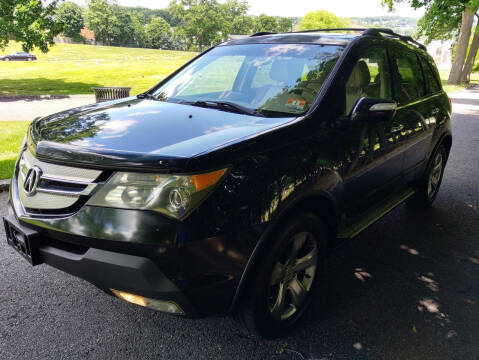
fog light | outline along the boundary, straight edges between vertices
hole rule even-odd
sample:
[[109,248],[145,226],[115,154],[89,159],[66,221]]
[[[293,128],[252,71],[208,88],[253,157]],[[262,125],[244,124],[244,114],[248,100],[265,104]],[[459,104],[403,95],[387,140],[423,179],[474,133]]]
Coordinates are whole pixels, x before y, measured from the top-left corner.
[[175,303],[170,301],[161,300],[148,298],[138,295],[114,289],[110,289],[114,295],[123,300],[128,302],[159,311],[164,312],[176,314],[184,314],[183,310]]

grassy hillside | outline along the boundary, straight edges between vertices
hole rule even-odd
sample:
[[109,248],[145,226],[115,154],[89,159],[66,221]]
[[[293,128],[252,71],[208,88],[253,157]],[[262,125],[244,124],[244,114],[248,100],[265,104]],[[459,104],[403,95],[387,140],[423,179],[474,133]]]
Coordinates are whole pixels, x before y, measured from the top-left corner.
[[[196,53],[188,52],[162,50],[127,48],[70,44],[55,44],[47,55],[37,51],[32,51],[37,57],[39,61],[29,62],[0,62],[0,96],[13,95],[37,95],[90,94],[92,86],[132,86],[132,95],[146,90],[193,57]],[[20,44],[11,41],[4,53],[21,50]]]
[[22,141],[26,133],[29,122],[11,121],[2,121],[0,124],[1,128],[0,137],[0,180],[12,177],[15,160],[18,155]]

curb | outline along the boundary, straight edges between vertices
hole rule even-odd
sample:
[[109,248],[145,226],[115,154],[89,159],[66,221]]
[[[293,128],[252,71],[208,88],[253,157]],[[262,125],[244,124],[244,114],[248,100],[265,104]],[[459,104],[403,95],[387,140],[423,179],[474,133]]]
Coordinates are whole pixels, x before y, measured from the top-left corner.
[[5,180],[0,180],[0,193],[6,191],[10,190],[9,189],[10,181],[9,179]]

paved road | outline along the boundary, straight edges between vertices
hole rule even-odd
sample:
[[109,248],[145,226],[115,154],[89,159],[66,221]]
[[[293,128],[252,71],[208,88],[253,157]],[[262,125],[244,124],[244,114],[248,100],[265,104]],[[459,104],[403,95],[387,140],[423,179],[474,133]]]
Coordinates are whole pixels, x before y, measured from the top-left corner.
[[39,116],[44,116],[77,107],[90,104],[95,102],[95,98],[94,95],[66,95],[64,96],[42,96],[20,97],[0,97],[0,121],[6,120],[9,121],[30,121]]
[[[127,304],[106,295],[87,283],[44,265],[33,268],[6,246],[3,233],[0,229],[0,359],[62,358],[75,359],[215,358],[222,359],[402,359],[479,359],[479,154],[479,91],[457,93],[454,99],[456,112],[453,119],[455,140],[441,191],[433,208],[423,212],[413,211],[402,205],[353,241],[341,247],[330,259],[329,296],[322,306],[316,306],[302,327],[289,336],[279,340],[267,341],[252,338],[239,331],[229,319],[188,320],[157,313]],[[6,194],[0,194],[0,214],[5,211]]]

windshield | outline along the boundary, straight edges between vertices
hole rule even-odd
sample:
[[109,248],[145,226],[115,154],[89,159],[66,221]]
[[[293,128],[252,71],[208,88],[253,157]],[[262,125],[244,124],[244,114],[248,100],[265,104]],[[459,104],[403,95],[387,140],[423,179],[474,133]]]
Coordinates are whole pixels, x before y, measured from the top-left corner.
[[157,100],[195,104],[204,104],[204,102],[213,102],[233,104],[265,116],[293,116],[306,112],[313,103],[329,73],[343,50],[342,46],[307,44],[248,44],[216,47],[189,65],[152,93]]

